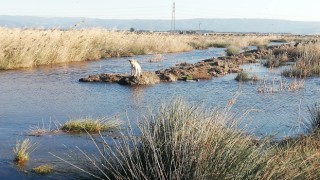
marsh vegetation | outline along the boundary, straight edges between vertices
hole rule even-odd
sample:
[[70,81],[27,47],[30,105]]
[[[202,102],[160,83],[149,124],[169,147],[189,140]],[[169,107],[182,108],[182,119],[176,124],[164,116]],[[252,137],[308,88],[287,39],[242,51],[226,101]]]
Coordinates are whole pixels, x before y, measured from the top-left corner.
[[[280,141],[273,141],[269,138],[259,139],[244,132],[239,126],[237,117],[230,110],[230,106],[223,108],[206,109],[198,105],[191,105],[179,99],[175,99],[149,114],[140,122],[138,136],[130,128],[122,133],[120,138],[107,143],[102,135],[99,140],[91,137],[99,156],[93,156],[80,149],[78,153],[84,156],[83,162],[74,163],[72,159],[55,155],[84,172],[99,179],[224,179],[313,179],[319,177],[320,173],[318,166],[320,162],[319,157],[319,135],[317,131],[312,131],[308,134]],[[318,128],[318,122],[319,108],[312,110],[310,122],[314,130]]]
[[237,53],[239,49],[251,45],[267,45],[271,39],[284,38],[280,36],[266,36],[250,35],[246,36],[240,35],[214,35],[210,36],[169,34],[153,33],[135,34],[137,33],[111,31],[100,29],[66,30],[53,30],[21,29],[16,29],[0,28],[0,42],[0,69],[14,69],[19,68],[70,62],[79,61],[96,60],[111,57],[118,57],[139,55],[148,54],[155,54],[179,52],[189,51],[193,49],[201,49],[211,47],[224,47],[228,48],[231,54]]
[[[40,136],[49,142],[42,141],[54,155],[71,164],[93,177],[105,179],[227,179],[314,179],[320,176],[319,168],[319,105],[309,106],[310,118],[306,124],[306,131],[302,133],[292,133],[285,139],[286,130],[278,140],[268,136],[259,136],[240,125],[244,115],[232,112],[231,107],[208,108],[180,100],[172,100],[139,119],[137,124],[133,123],[125,130],[119,121],[114,122],[101,118],[86,118],[72,119],[56,127],[34,126],[27,135]],[[173,96],[181,95],[194,100],[203,99],[217,104],[226,99],[230,91],[235,91],[238,83],[233,80],[236,74],[218,78],[211,81],[192,83],[181,82],[145,88],[124,88],[107,84],[81,85],[75,81],[81,75],[98,71],[102,73],[111,67],[121,67],[120,72],[124,71],[123,64],[128,60],[118,58],[107,64],[97,63],[80,71],[78,68],[59,70],[60,66],[54,69],[41,69],[41,73],[13,71],[19,75],[12,78],[16,84],[7,83],[9,88],[4,87],[4,102],[10,102],[4,116],[15,125],[19,123],[8,109],[16,108],[17,102],[27,102],[32,97],[32,104],[36,104],[36,108],[22,105],[20,113],[29,112],[36,114],[36,110],[51,109],[45,116],[65,117],[71,114],[81,114],[84,118],[88,114],[108,115],[129,109],[138,113],[145,112],[146,102],[156,104],[169,94]],[[144,67],[166,64],[169,56],[162,53],[186,51],[211,47],[222,47],[227,49],[217,50],[215,57],[220,55],[235,46],[238,50],[249,45],[257,45],[261,51],[269,41],[278,37],[268,36],[224,35],[200,36],[157,34],[141,34],[107,31],[99,29],[62,31],[58,30],[23,30],[1,29],[4,38],[0,55],[1,69],[11,69],[73,61],[79,61],[140,54],[156,54],[143,57],[145,61]],[[285,106],[301,106],[296,104],[292,105],[292,98],[302,97],[311,97],[313,102],[317,95],[303,95],[302,89],[311,87],[307,79],[281,77],[288,81],[259,76],[255,76],[239,73],[239,80],[256,80],[256,87],[249,83],[242,83],[248,92],[243,99],[255,101],[254,105],[263,110],[272,114],[276,111],[294,115],[296,108],[281,109]],[[274,58],[268,67],[275,69],[286,62],[297,63],[292,67],[317,67],[316,48],[305,48],[318,43],[307,44],[294,50],[278,48],[273,51]],[[68,156],[66,152],[55,151],[56,144],[49,144],[66,135],[68,139],[64,143],[72,146],[74,141],[80,142],[90,139],[96,150],[77,147],[78,153]],[[33,149],[32,142],[18,142],[13,153],[15,162],[28,162],[28,156]],[[251,117],[255,122],[261,119],[275,127],[279,125],[271,121],[270,114],[256,115]],[[292,116],[274,116],[278,123],[287,125]],[[26,124],[34,124],[34,119],[40,118],[38,114],[31,117],[26,117]],[[110,137],[104,132],[117,129],[117,137]],[[178,55],[171,55],[172,64],[177,64]],[[306,70],[302,74],[318,75],[312,70]],[[278,95],[258,94],[278,91]],[[36,88],[29,83],[40,80]],[[11,89],[16,97],[8,99]],[[243,103],[238,106],[253,107],[253,105]],[[65,132],[56,136],[52,132],[61,131]],[[12,74],[7,75],[3,70],[2,77],[6,78]],[[312,92],[318,92],[312,83]],[[236,100],[229,100],[229,105],[234,104]],[[210,51],[194,51],[203,54]],[[301,59],[310,59],[303,64]],[[294,37],[283,37],[290,41]],[[40,171],[47,168],[39,166]],[[20,95],[21,89],[26,93]],[[83,113],[83,106],[87,107]],[[298,90],[302,93],[294,93]],[[187,58],[193,57],[194,53]],[[60,87],[65,89],[60,91]]]

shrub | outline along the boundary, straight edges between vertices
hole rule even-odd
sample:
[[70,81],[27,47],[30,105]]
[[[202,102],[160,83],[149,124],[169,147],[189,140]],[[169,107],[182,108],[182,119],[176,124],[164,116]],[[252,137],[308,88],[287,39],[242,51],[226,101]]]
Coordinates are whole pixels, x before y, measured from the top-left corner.
[[[249,81],[253,79],[248,75],[249,74],[243,71],[239,73],[238,73],[236,77],[235,78],[236,81],[244,82],[245,81]],[[255,78],[257,78],[256,75]]]
[[226,50],[227,55],[230,56],[236,55],[240,53],[240,48],[236,46],[229,46]]

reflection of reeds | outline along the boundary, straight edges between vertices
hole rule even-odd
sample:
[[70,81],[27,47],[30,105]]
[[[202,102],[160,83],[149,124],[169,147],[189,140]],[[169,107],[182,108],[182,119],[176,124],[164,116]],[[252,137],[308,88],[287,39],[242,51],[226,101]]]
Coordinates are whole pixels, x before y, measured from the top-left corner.
[[297,80],[297,79],[292,80],[289,84],[285,80],[281,79],[273,78],[271,81],[269,80],[264,79],[260,81],[260,82],[257,86],[257,92],[262,93],[270,93],[283,92],[287,91],[292,92],[300,90],[304,88],[304,79]]

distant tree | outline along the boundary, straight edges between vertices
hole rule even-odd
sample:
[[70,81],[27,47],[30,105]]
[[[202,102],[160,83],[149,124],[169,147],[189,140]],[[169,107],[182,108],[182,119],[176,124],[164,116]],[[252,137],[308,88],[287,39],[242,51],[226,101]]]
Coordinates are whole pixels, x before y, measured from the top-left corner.
[[130,29],[130,32],[134,32],[135,30],[132,26]]

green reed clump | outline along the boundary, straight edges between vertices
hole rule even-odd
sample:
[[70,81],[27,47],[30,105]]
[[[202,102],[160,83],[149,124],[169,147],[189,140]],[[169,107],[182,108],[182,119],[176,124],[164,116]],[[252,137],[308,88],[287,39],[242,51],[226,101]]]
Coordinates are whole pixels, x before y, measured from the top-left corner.
[[33,172],[41,175],[45,175],[50,173],[53,172],[54,169],[53,166],[49,165],[43,165],[33,168],[32,169]]
[[86,133],[84,132],[92,133],[96,133],[106,131],[115,130],[120,128],[122,124],[122,122],[118,120],[109,120],[105,118],[94,119],[90,118],[86,118],[82,119],[72,119],[63,124],[60,129],[65,132],[72,133]]

